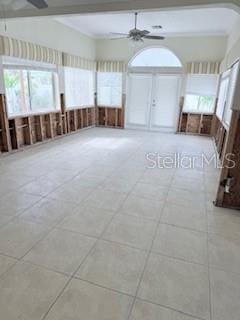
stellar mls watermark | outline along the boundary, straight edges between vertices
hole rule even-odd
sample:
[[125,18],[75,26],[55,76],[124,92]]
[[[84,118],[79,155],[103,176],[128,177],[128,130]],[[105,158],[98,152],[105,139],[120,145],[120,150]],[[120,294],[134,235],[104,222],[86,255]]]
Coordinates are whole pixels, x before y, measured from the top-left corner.
[[181,153],[176,153],[172,155],[162,155],[158,153],[147,153],[146,155],[147,165],[147,169],[197,169],[201,168],[203,169],[209,166],[210,167],[218,169],[222,169],[224,167],[230,169],[234,168],[236,165],[234,158],[234,154],[230,153],[226,154],[224,161],[220,162],[217,154],[213,153],[211,156],[203,154],[195,155],[184,155]]

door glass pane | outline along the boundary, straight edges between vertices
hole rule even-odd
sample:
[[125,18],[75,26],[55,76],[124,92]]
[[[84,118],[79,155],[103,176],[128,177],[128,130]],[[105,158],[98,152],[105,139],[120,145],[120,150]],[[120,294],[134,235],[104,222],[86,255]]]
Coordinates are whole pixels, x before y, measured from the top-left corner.
[[127,115],[127,119],[129,124],[137,125],[146,126],[148,125],[149,105],[151,97],[152,77],[151,75],[142,75],[139,74],[135,75],[129,75],[129,90],[127,107],[128,109]]

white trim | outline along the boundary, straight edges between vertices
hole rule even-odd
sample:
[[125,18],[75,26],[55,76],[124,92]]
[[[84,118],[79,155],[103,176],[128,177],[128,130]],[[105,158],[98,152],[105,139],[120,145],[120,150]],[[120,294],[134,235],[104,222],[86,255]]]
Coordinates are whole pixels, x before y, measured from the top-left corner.
[[172,75],[179,74],[183,74],[183,68],[181,67],[128,67],[128,73],[142,73],[159,74],[174,74]]
[[53,72],[53,70],[56,70],[57,73],[57,65],[53,64],[38,62],[36,61],[23,59],[10,57],[8,56],[2,56],[2,60],[3,62],[4,68],[13,69],[23,69],[42,70],[49,70]]
[[26,70],[31,71],[29,70],[38,71],[44,71],[54,73],[58,73],[58,72],[57,68],[49,68],[37,66],[33,66],[19,65],[10,65],[4,64],[3,67],[3,69],[14,70]]

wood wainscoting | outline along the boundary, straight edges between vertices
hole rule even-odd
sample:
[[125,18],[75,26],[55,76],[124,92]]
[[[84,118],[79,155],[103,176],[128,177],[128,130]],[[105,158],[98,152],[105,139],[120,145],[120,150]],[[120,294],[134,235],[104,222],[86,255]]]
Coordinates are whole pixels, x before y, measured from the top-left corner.
[[[34,144],[43,142],[87,128],[95,127],[96,126],[114,128],[124,128],[124,107],[120,108],[112,107],[100,107],[90,106],[82,107],[66,108],[64,94],[60,94],[60,100],[61,106],[60,110],[50,112],[35,114],[29,114],[10,117],[8,118],[7,112],[6,99],[4,94],[0,94],[0,153],[15,151]],[[123,96],[123,106],[125,99]]]
[[3,152],[10,152],[12,149],[10,139],[9,123],[8,122],[6,104],[5,95],[1,94],[0,95],[0,153]]
[[124,128],[124,108],[106,107],[97,107],[97,126],[101,127],[116,128]]
[[[222,152],[222,167],[219,187],[218,188],[217,196],[215,204],[218,206],[236,209],[240,209],[240,111],[233,111],[232,115],[232,119],[230,124],[229,129],[225,134],[225,141]],[[230,161],[228,160],[234,160],[234,165]],[[228,188],[226,189],[227,184]]]
[[178,132],[181,133],[189,134],[204,135],[210,136],[212,135],[214,114],[194,113],[186,112],[182,112],[180,118]]
[[228,129],[226,125],[215,115],[214,116],[212,131],[212,135],[214,139],[216,147],[219,157],[220,160],[222,160],[225,147],[227,141]]
[[195,135],[198,135],[213,136],[214,125],[215,117],[215,113],[211,114],[207,113],[187,112],[183,111],[185,98],[184,97],[180,97],[179,104],[179,114],[178,127],[177,132],[180,133]]
[[36,114],[32,114],[10,117],[8,119],[5,94],[0,94],[0,153],[9,152],[21,149],[27,146],[53,139],[85,128],[90,128],[96,126],[96,106],[89,107],[68,109],[66,111],[64,95],[61,95],[61,109],[57,111]]
[[[97,106],[97,114],[96,125],[100,127],[123,129],[124,128],[125,118],[125,117],[125,116],[126,94],[122,94],[122,105],[118,107],[101,106]],[[97,98],[96,100],[96,106],[97,104]]]

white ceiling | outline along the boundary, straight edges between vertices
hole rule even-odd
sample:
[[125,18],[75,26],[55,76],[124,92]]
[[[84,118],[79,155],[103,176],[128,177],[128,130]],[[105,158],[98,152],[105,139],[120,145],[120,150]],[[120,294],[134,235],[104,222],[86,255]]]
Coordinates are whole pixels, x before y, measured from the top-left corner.
[[[229,33],[239,17],[238,13],[232,10],[224,8],[206,8],[202,9],[188,9],[171,11],[165,11],[143,12],[139,13],[138,22],[138,29],[146,29],[155,34],[162,34],[167,36],[198,35],[225,35]],[[133,12],[129,13],[99,14],[72,16],[67,16],[56,18],[57,21],[88,35],[98,38],[106,38],[110,37],[109,33],[111,32],[128,33],[129,30],[133,28],[134,20]],[[152,25],[162,25],[163,28],[160,32],[152,29]]]
[[[109,0],[45,0],[47,3],[49,7],[58,7],[71,6],[78,5],[91,4],[95,4],[100,2],[102,3],[106,2],[105,3],[109,2]],[[22,6],[22,7],[33,8],[32,5],[27,3],[27,0],[0,0],[0,5],[4,5],[7,6],[7,9],[11,9],[13,7],[14,9],[15,4],[18,4],[19,2],[19,7]],[[111,0],[111,2],[117,2],[117,0]]]

